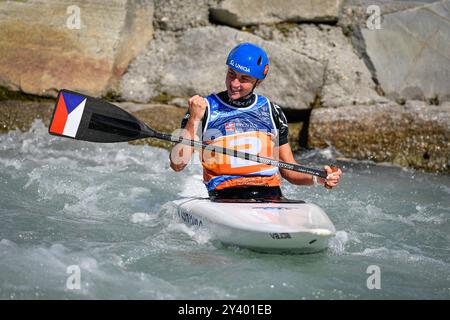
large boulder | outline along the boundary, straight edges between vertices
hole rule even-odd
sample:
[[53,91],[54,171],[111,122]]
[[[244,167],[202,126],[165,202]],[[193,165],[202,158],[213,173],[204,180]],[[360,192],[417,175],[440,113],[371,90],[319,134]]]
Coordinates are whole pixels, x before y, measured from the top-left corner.
[[[125,71],[129,62],[151,40],[153,33],[152,21],[153,13],[153,4],[151,0],[134,1],[130,0],[95,1],[83,0],[43,0],[39,1],[0,1],[0,85],[9,89],[39,95],[53,95],[62,87],[97,95],[105,93],[109,88]],[[77,24],[77,12],[79,16],[81,24]]]
[[364,28],[365,28],[370,17],[374,12],[367,9],[371,6],[377,6],[380,10],[380,14],[385,15],[398,11],[402,11],[427,4],[436,0],[403,0],[405,1],[397,0],[394,1],[390,0],[343,0],[342,7],[338,21],[338,25],[349,31],[348,28],[352,29],[358,26]]
[[387,96],[393,99],[420,100],[428,99],[441,101],[450,100],[450,0],[445,0],[428,5],[390,14],[384,16],[380,30],[363,29],[362,33],[366,46],[366,51],[376,71],[376,76]]
[[291,22],[309,21],[318,22],[336,22],[338,18],[342,0],[280,0],[276,1],[270,0],[225,0],[210,9],[212,19],[217,22],[230,26],[239,27],[250,25],[267,24],[290,21]]
[[342,32],[341,28],[328,25],[298,24],[280,24],[275,26],[260,25],[254,29],[255,33],[265,39],[319,61],[325,66],[321,83],[321,91],[316,102],[325,107],[335,107],[353,104],[372,104],[386,101],[386,99],[378,94],[372,76],[363,59],[357,55],[350,41]]
[[322,148],[328,146],[332,146],[345,157],[356,159],[395,163],[407,167],[412,167],[429,171],[450,172],[450,102],[439,106],[433,105],[428,105],[422,101],[409,101],[404,105],[398,105],[393,102],[368,106],[348,106],[337,108],[319,108],[312,111],[309,127],[309,146]]
[[209,3],[216,0],[154,0],[155,6],[155,13],[154,17],[157,28],[163,30],[169,30],[173,31],[184,30],[190,28],[209,25]]
[[321,62],[290,49],[264,40],[252,34],[221,26],[217,27],[210,26],[191,29],[179,35],[168,32],[155,32],[155,38],[146,51],[139,55],[131,64],[129,69],[122,79],[120,94],[123,99],[141,102],[156,101],[164,100],[170,102],[173,97],[186,97],[196,94],[205,95],[225,89],[226,59],[228,52],[237,44],[243,42],[251,42],[261,46],[266,49],[270,58],[269,76],[256,91],[285,107],[295,109],[308,109],[320,91],[323,75],[324,66]]

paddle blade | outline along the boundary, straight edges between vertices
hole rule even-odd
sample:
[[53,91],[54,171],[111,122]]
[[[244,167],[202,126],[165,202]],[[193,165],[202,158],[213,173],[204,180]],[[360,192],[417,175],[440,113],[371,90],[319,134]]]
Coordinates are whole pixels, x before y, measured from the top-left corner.
[[55,135],[93,142],[123,142],[152,136],[152,131],[143,123],[127,112],[110,103],[78,93],[63,89],[59,92],[49,128],[49,133]]

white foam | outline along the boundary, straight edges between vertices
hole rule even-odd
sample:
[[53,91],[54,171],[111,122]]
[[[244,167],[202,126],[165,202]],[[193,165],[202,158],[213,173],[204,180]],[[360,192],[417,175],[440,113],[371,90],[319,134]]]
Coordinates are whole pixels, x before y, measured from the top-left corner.
[[339,255],[343,254],[345,251],[345,246],[349,239],[348,233],[346,231],[340,230],[341,231],[337,231],[335,237],[334,237],[329,241],[329,245],[330,249],[334,254]]
[[402,216],[397,214],[390,213],[386,213],[380,208],[374,205],[367,205],[366,208],[368,217],[373,221],[376,220],[381,220],[399,222],[406,224],[410,226],[414,226],[414,222],[412,220],[407,217]]
[[195,231],[191,228],[186,225],[186,224],[179,222],[174,222],[170,224],[169,223],[168,230],[171,231],[178,231],[182,232],[186,234],[190,237],[193,238],[195,234]]
[[335,158],[336,151],[332,148],[331,147],[321,150],[320,154],[327,159],[331,159],[330,160]]
[[195,175],[188,177],[184,182],[183,188],[179,195],[182,197],[208,197],[208,194],[206,189],[203,183],[201,175]]
[[76,216],[99,217],[105,217],[109,216],[108,212],[102,209],[98,206],[99,194],[102,194],[102,191],[105,187],[105,185],[101,185],[95,186],[89,186],[85,189],[79,188],[80,189],[69,187],[72,191],[71,195],[77,197],[78,201],[72,204],[66,203],[64,205],[64,209],[65,213],[69,213]]
[[439,186],[440,188],[441,189],[448,194],[450,194],[450,187],[445,185],[441,185]]
[[130,221],[133,223],[138,223],[150,221],[155,220],[157,217],[155,215],[151,215],[147,213],[139,212],[132,214]]
[[414,254],[407,250],[401,249],[391,249],[384,247],[369,248],[365,248],[362,252],[355,252],[350,254],[357,256],[364,256],[373,257],[386,260],[395,260],[408,263],[422,263],[435,265],[439,265],[446,268],[450,269],[450,264],[446,262],[422,255]]
[[91,272],[95,272],[98,271],[98,264],[96,259],[89,257],[85,257],[83,258],[82,258],[79,264],[80,268],[87,271]]
[[0,246],[11,247],[16,247],[17,245],[13,242],[7,239],[4,239],[0,240]]
[[0,157],[0,164],[4,165],[6,168],[11,167],[12,167],[16,170],[20,170],[22,167],[23,166],[23,162],[19,159],[12,159]]

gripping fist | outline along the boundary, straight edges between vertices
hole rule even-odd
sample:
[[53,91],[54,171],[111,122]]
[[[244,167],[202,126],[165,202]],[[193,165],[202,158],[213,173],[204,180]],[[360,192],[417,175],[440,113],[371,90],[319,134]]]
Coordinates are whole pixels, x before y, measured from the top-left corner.
[[204,97],[198,95],[194,95],[188,100],[190,117],[192,119],[195,121],[201,121],[204,115],[207,105],[207,103]]
[[324,185],[326,188],[330,189],[338,185],[342,172],[339,168],[335,167],[325,166],[324,168],[327,173],[327,178]]

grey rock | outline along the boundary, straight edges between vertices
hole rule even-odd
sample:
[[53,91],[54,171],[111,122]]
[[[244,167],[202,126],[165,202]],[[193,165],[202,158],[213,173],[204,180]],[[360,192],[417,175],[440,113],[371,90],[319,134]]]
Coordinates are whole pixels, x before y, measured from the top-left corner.
[[283,24],[275,26],[259,26],[253,31],[258,35],[284,47],[321,62],[326,67],[323,71],[322,85],[322,89],[320,93],[320,102],[322,107],[335,107],[352,104],[372,104],[380,102],[385,102],[386,98],[382,97],[375,91],[376,85],[372,79],[372,76],[364,62],[355,52],[349,39],[345,37],[340,28],[328,25],[296,24]]
[[418,100],[437,99],[441,101],[450,100],[450,1],[447,0],[408,10],[385,15],[380,30],[363,29],[362,32],[366,45],[367,54],[376,69],[376,76],[386,95],[391,99]]
[[337,20],[342,1],[340,0],[305,0],[301,1],[295,0],[280,0],[276,1],[268,0],[224,0],[218,5],[211,8],[211,16],[213,20],[226,25],[236,27],[252,25],[277,23],[286,21],[295,22],[305,21],[324,22],[336,22]]
[[187,109],[189,105],[188,102],[189,97],[182,98],[180,97],[176,97],[178,98],[174,98],[169,101],[169,104],[186,109]]
[[440,105],[429,105],[423,101],[406,101],[404,108],[405,112],[410,113],[415,118],[425,122],[432,122],[444,128],[450,132],[450,102],[447,102]]
[[180,34],[176,34],[168,32],[156,32],[154,41],[150,45],[147,50],[136,58],[123,78],[121,84],[120,94],[124,99],[142,102],[165,99],[169,100],[179,97],[188,97],[195,94],[205,95],[225,89],[226,59],[228,52],[237,44],[243,42],[251,42],[259,45],[266,49],[270,58],[269,74],[267,78],[256,91],[268,97],[273,101],[285,107],[295,109],[307,109],[320,91],[323,75],[324,65],[319,61],[289,49],[264,40],[259,37],[227,27],[220,27],[207,26],[188,30]]
[[171,60],[171,56],[176,50],[176,37],[174,33],[156,31],[154,35],[154,39],[150,42],[149,46],[138,55],[131,63],[127,71],[121,79],[118,95],[122,97],[123,100],[144,103],[149,101],[157,97],[162,94],[160,88],[161,78],[164,72],[166,66]]
[[155,24],[157,28],[163,30],[178,31],[190,28],[209,25],[209,5],[212,0],[154,0],[155,4]]
[[394,0],[396,1],[388,0],[344,0],[342,6],[339,16],[338,25],[345,29],[359,27],[366,28],[368,19],[372,14],[374,12],[368,11],[369,6],[377,6],[380,10],[381,15],[385,15],[399,11],[403,11],[409,9],[421,6],[432,1],[404,1]]
[[409,101],[404,105],[398,105],[393,102],[368,106],[346,106],[338,108],[320,108],[312,111],[309,128],[309,144],[313,147],[321,147],[332,146],[345,157],[363,160],[372,160],[378,162],[388,162],[407,167],[430,171],[450,172],[450,103],[437,106],[426,104],[422,101]]
[[[98,95],[106,93],[127,68],[129,61],[135,57],[141,49],[145,48],[153,34],[152,20],[153,16],[153,1],[114,0],[106,2],[98,0],[94,1],[82,0],[43,0],[39,1],[0,1],[0,85],[9,89],[37,95],[55,95],[58,89],[65,88],[83,92],[93,95]],[[75,20],[77,7],[79,11],[79,30]]]

